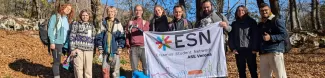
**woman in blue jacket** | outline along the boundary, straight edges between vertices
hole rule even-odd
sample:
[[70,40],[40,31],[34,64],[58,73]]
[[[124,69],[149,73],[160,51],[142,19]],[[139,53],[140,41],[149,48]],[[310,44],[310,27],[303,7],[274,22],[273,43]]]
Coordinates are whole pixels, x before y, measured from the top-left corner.
[[71,21],[72,23],[72,18],[74,13],[73,12],[72,5],[70,4],[64,4],[60,6],[58,11],[57,13],[52,15],[49,21],[48,30],[48,34],[50,42],[50,49],[52,50],[53,62],[54,62],[52,67],[54,76],[54,78],[60,78],[59,68],[61,59],[62,48],[68,48],[68,33],[70,28],[69,28]]

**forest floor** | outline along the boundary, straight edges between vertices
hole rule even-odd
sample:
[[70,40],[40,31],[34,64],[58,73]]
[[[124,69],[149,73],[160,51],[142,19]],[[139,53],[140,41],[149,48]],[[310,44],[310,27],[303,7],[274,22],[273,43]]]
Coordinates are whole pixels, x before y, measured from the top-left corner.
[[[53,78],[52,70],[51,66],[52,62],[52,56],[48,55],[46,47],[41,43],[37,31],[10,31],[0,30],[0,78]],[[294,48],[291,52],[284,54],[286,70],[287,74],[289,78],[321,78],[325,77],[325,48],[309,49],[304,49],[304,52],[300,52],[299,48]],[[230,78],[238,78],[238,74],[234,54],[230,53],[226,53],[227,58],[228,76]],[[131,73],[131,69],[129,61],[129,55],[125,52],[121,54],[122,65],[121,68],[121,75],[127,76],[127,78],[130,78]],[[94,78],[101,78],[101,64],[97,62],[94,62],[93,71]],[[73,78],[73,73],[63,69],[61,69],[61,78]],[[257,57],[257,63],[259,69],[259,57]],[[248,69],[247,70],[248,77],[249,76]],[[99,56],[97,52],[96,57]]]

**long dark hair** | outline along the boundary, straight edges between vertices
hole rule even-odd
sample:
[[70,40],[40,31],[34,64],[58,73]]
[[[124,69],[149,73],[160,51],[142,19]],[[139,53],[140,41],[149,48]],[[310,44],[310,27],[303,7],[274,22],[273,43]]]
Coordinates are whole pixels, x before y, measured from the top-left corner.
[[238,16],[237,12],[238,14],[239,8],[243,8],[245,12],[245,15],[241,18],[244,18],[250,15],[249,14],[249,13],[247,8],[243,5],[239,5],[236,10],[235,15],[235,19],[237,20],[242,19]]

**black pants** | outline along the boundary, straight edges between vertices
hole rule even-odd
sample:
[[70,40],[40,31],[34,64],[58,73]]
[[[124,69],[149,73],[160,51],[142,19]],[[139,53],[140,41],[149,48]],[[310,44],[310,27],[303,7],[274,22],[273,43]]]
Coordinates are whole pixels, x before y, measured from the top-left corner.
[[257,72],[256,56],[256,54],[254,54],[253,55],[252,50],[246,48],[242,48],[242,49],[237,50],[239,54],[236,54],[235,56],[238,70],[240,78],[246,78],[246,63],[248,64],[248,68],[250,72],[251,76],[251,78],[256,78],[258,77]]
[[56,76],[60,76],[60,72],[59,71],[61,60],[61,56],[63,45],[61,44],[55,44],[55,50],[52,50],[53,62],[52,71],[53,69],[53,75]]

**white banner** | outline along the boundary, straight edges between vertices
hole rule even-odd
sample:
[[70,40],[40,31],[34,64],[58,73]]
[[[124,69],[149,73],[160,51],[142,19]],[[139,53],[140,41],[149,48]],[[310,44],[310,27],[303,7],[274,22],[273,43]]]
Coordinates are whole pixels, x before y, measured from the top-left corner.
[[224,46],[224,40],[223,29],[219,25],[219,21],[218,23],[214,23],[207,26],[203,28],[197,29],[180,31],[168,32],[144,32],[145,42],[145,50],[147,61],[149,73],[150,78],[186,78],[209,77],[223,77],[227,76],[227,70],[225,53]]

